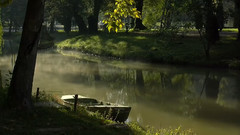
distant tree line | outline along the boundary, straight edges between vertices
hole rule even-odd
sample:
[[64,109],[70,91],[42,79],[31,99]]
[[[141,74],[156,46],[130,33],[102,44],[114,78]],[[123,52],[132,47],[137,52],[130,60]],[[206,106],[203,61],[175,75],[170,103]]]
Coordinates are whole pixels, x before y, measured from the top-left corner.
[[[129,18],[136,23],[132,27],[138,30],[150,29],[154,28],[162,31],[166,29],[170,29],[178,27],[188,27],[193,23],[198,30],[203,27],[207,29],[207,24],[212,25],[212,23],[215,23],[216,27],[220,31],[224,26],[224,24],[230,16],[234,19],[234,27],[239,28],[240,17],[239,0],[135,0],[136,3],[134,5],[142,14],[142,19],[138,18],[137,19]],[[96,33],[98,30],[98,22],[104,18],[104,13],[115,8],[114,6],[115,0],[46,0],[45,9],[45,15],[44,19],[47,24],[48,22],[49,31],[53,33],[56,21],[64,25],[64,31],[68,33],[71,31],[71,27],[73,24],[77,26],[79,33]],[[7,7],[2,9],[2,20],[3,26],[8,26],[9,32],[16,31],[22,26],[26,10],[27,0],[14,0],[12,4]],[[212,30],[206,30],[206,32],[210,32]],[[214,19],[216,22],[210,22]],[[240,38],[238,34],[238,39]],[[205,34],[210,36],[209,34]]]

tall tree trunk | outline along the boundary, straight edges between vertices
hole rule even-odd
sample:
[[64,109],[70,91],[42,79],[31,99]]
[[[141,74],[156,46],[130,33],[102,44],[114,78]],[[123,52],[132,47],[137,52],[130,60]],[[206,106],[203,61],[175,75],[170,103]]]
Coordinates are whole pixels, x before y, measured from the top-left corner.
[[235,9],[236,11],[235,12],[236,24],[238,28],[238,33],[237,40],[240,41],[240,1],[239,0],[235,0]]
[[224,11],[223,4],[223,0],[218,0],[217,11],[218,26],[218,27],[221,32],[224,27]]
[[53,33],[54,31],[54,25],[55,19],[51,19],[50,26],[50,33]]
[[9,28],[8,34],[11,35],[12,31],[13,23],[12,19],[11,21],[10,19]]
[[[142,20],[139,18],[136,19],[136,24],[134,29],[136,29],[143,30],[147,28],[142,24]],[[141,16],[142,14],[143,4],[143,0],[136,0],[136,6],[137,10],[141,12]]]
[[71,24],[72,22],[71,17],[66,17],[64,20],[64,25],[63,23],[64,27],[64,31],[67,33],[69,33],[71,30]]
[[87,31],[87,27],[82,17],[83,16],[77,15],[75,13],[74,17],[76,21],[78,27],[79,33],[86,33]]
[[73,17],[74,17],[77,24],[78,28],[79,31],[77,32],[82,33],[86,33],[88,29],[87,28],[86,23],[85,23],[83,18],[79,12],[80,11],[82,10],[79,5],[80,4],[79,1],[73,1],[72,5],[73,9]]
[[28,0],[27,10],[26,13],[21,40],[17,58],[15,66],[13,72],[13,74],[8,93],[8,99],[9,107],[11,108],[15,108],[31,110],[33,106],[32,103],[31,97],[32,93],[32,86],[34,74],[36,60],[37,54],[37,48],[39,40],[42,24],[43,20],[44,8],[44,4],[45,0]]
[[94,0],[94,10],[93,15],[88,18],[89,30],[90,33],[97,33],[98,31],[98,17],[101,6],[103,2],[103,0]]
[[206,34],[207,43],[206,46],[207,44],[205,51],[207,51],[206,53],[206,57],[208,60],[210,56],[209,53],[211,46],[215,44],[215,42],[219,40],[219,36],[218,25],[217,17],[214,13],[214,9],[212,0],[205,0],[205,9],[207,14],[206,17],[206,22],[205,26]]

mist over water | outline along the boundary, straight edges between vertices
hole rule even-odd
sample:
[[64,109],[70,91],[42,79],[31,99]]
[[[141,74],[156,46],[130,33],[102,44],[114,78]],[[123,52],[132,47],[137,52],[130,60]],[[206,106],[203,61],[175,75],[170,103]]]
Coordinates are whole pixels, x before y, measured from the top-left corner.
[[[100,100],[132,106],[132,109],[128,121],[137,121],[144,126],[149,125],[157,128],[166,127],[177,127],[181,125],[184,129],[190,128],[199,134],[206,135],[211,135],[215,134],[222,135],[240,135],[240,75],[239,71],[201,68],[181,67],[162,65],[153,65],[139,62],[129,61],[124,61],[97,57],[76,52],[68,51],[61,52],[65,55],[63,55],[51,50],[49,51],[40,51],[38,55],[33,86],[33,93],[39,87],[48,93],[57,95],[72,94],[78,94],[96,98]],[[13,68],[10,56],[0,57],[0,69],[4,79],[4,74]]]

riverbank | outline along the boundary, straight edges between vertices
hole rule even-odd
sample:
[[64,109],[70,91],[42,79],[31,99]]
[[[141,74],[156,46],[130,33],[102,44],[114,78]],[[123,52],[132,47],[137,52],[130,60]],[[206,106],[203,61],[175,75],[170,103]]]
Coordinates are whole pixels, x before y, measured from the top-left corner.
[[225,29],[222,34],[221,40],[217,42],[215,46],[212,46],[210,53],[211,58],[210,60],[206,60],[204,51],[203,46],[198,36],[191,36],[191,34],[187,36],[181,37],[175,37],[171,39],[166,39],[160,36],[155,34],[143,33],[131,33],[127,34],[123,33],[112,34],[106,33],[100,33],[96,35],[78,35],[78,33],[74,33],[66,34],[62,32],[59,32],[52,35],[55,39],[55,45],[58,49],[77,50],[82,52],[100,56],[112,57],[122,59],[138,60],[151,63],[162,63],[184,65],[189,65],[207,67],[216,67],[227,68],[240,69],[240,55],[238,51],[240,48],[240,43],[236,41],[233,36],[235,31],[232,31]]
[[[0,112],[0,134],[32,134],[36,135],[57,134],[67,134],[96,135],[153,135],[157,134],[168,135],[168,134],[175,135],[179,134],[190,135],[196,134],[190,130],[184,130],[179,127],[175,129],[171,128],[167,128],[155,130],[154,128],[145,128],[140,127],[137,123],[126,123],[128,124],[119,123],[109,120],[97,113],[91,113],[87,112],[84,108],[78,108],[76,113],[72,109],[63,107],[59,107],[59,108],[47,106],[46,107],[46,103],[44,106],[35,106],[34,110],[30,112],[21,110],[5,110]],[[41,102],[43,103],[56,101],[56,98],[42,97]],[[0,106],[1,110],[4,109]]]

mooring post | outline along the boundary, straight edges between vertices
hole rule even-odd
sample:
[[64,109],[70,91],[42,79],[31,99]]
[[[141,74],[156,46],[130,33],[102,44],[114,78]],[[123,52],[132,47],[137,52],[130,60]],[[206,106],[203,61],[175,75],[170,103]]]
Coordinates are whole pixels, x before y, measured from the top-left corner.
[[39,98],[39,88],[37,88],[36,95],[36,102]]
[[78,95],[77,93],[74,97],[74,112],[76,112],[77,108]]

